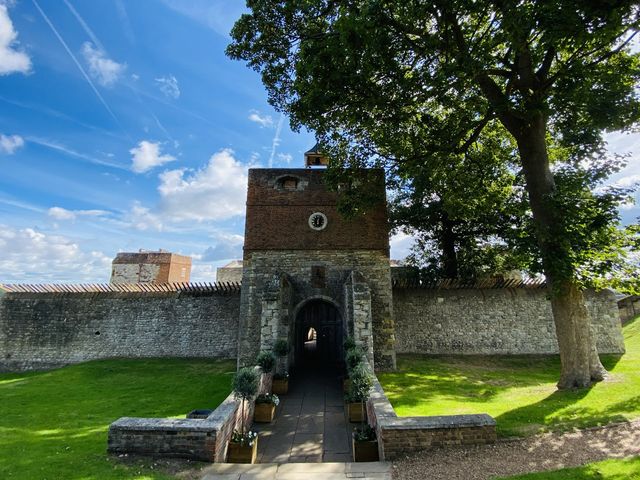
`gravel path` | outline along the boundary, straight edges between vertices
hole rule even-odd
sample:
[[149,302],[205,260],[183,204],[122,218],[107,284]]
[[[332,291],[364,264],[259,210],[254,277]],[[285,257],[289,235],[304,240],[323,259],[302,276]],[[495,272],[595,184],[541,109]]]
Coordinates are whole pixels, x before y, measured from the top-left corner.
[[561,433],[544,434],[524,439],[499,441],[493,445],[469,447],[456,447],[434,450],[396,461],[393,465],[393,480],[415,480],[419,479],[440,480],[482,480],[491,478],[577,466],[606,459],[640,455],[640,419],[632,422]]

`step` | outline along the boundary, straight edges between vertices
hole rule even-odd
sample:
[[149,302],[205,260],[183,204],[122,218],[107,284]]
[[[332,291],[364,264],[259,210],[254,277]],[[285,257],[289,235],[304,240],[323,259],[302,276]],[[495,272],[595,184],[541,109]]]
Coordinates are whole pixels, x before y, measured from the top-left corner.
[[391,480],[391,464],[387,462],[374,462],[340,463],[284,463],[246,464],[231,464],[225,463],[213,464],[204,468],[201,480],[335,480],[356,479]]

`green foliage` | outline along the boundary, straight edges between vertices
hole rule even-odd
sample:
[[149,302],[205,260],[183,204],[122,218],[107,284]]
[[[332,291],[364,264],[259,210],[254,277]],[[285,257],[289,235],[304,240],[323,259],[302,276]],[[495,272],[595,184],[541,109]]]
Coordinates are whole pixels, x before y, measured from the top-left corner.
[[345,352],[355,348],[356,346],[355,338],[352,336],[346,336],[344,340],[343,345]]
[[256,363],[261,369],[263,373],[267,374],[273,371],[276,364],[276,359],[275,355],[271,352],[265,351],[261,351],[258,355],[256,359]]
[[353,437],[356,442],[360,442],[373,441],[377,439],[376,430],[369,425],[365,423],[364,425],[354,428],[353,433]]
[[278,357],[283,357],[287,356],[290,350],[290,346],[288,341],[283,338],[279,338],[274,342],[273,350],[274,354]]
[[166,359],[112,360],[94,361],[43,372],[0,373],[0,392],[2,416],[0,423],[0,478],[18,480],[47,479],[171,479],[173,475],[162,473],[153,458],[142,458],[125,462],[106,453],[106,441],[109,424],[122,416],[184,418],[185,414],[195,408],[216,408],[230,392],[230,382],[236,362],[198,359]]
[[234,377],[232,386],[235,398],[241,400],[241,429],[238,437],[239,443],[251,445],[253,432],[246,430],[244,410],[246,402],[251,400],[257,395],[259,387],[259,376],[253,367],[243,367],[238,370]]
[[349,376],[350,384],[346,397],[347,401],[352,402],[365,402],[369,397],[373,382],[372,376],[364,364],[359,364],[352,369]]
[[543,431],[566,430],[602,425],[640,418],[640,316],[623,327],[626,352],[622,357],[611,355],[603,357],[603,362],[609,371],[609,379],[594,385],[589,389],[557,391],[555,386],[560,366],[558,357],[505,356],[486,357],[435,357],[412,355],[398,355],[398,371],[377,374],[390,401],[399,416],[441,415],[487,413],[496,419],[498,435],[503,436],[519,436],[532,435]]
[[255,403],[257,404],[262,403],[271,404],[277,406],[278,406],[280,402],[279,398],[276,394],[270,393],[266,394],[261,394],[256,397]]
[[345,360],[347,371],[349,372],[349,376],[351,376],[351,371],[355,368],[362,364],[362,358],[364,354],[362,347],[356,345],[352,348],[346,351],[345,356]]
[[[640,118],[639,90],[640,56],[628,46],[640,23],[633,0],[605,4],[562,0],[539,2],[494,2],[473,0],[422,2],[291,0],[251,0],[248,12],[235,24],[227,54],[260,72],[272,105],[289,116],[293,129],[303,126],[314,131],[330,159],[329,177],[336,186],[343,184],[344,210],[358,213],[372,204],[366,188],[353,181],[353,167],[384,166],[400,201],[395,224],[417,233],[423,246],[434,247],[441,255],[415,261],[431,267],[440,276],[453,273],[455,264],[473,266],[464,276],[471,276],[528,262],[542,265],[549,279],[585,282],[593,266],[601,273],[616,261],[594,259],[608,232],[617,226],[606,199],[591,192],[592,182],[566,181],[561,168],[550,170],[549,163],[574,165],[603,156],[603,131],[630,129]],[[522,211],[523,199],[529,199],[531,211]],[[524,245],[512,255],[514,241]]]
[[249,400],[256,396],[259,386],[259,376],[253,367],[243,367],[237,371],[234,377],[232,386],[235,397],[244,401]]

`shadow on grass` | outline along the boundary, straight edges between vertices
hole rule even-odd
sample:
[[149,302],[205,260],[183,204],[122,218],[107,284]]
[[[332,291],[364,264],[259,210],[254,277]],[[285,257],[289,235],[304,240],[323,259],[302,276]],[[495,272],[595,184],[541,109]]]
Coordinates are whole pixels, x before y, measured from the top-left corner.
[[636,396],[617,403],[613,403],[602,409],[575,406],[577,402],[587,396],[593,387],[578,390],[564,391],[556,391],[541,401],[508,411],[496,417],[498,434],[502,436],[516,436],[529,434],[547,430],[555,431],[598,426],[627,421],[626,413],[636,411],[640,408],[640,396]]
[[558,379],[560,368],[557,356],[517,356],[513,357],[497,356],[467,356],[461,357],[414,355],[399,355],[398,360],[398,372],[380,373],[378,376],[388,396],[396,408],[417,406],[443,400],[481,405],[501,394],[514,388],[529,387],[553,383]]

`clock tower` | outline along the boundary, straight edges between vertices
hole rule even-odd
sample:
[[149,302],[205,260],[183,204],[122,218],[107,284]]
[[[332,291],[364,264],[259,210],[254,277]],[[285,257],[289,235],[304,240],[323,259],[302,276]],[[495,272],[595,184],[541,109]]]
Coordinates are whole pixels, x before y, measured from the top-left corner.
[[[301,368],[314,362],[339,367],[343,360],[343,341],[348,334],[364,347],[376,369],[395,368],[394,335],[389,258],[389,230],[386,206],[384,175],[383,170],[362,170],[364,175],[380,202],[361,216],[345,219],[336,209],[340,193],[330,190],[324,182],[325,169],[306,168],[302,169],[250,169],[248,181],[239,340],[239,363],[250,364],[260,350],[268,350],[277,338],[286,338],[292,347],[289,362],[290,368]],[[314,336],[318,348],[311,354],[305,350],[305,343]],[[311,162],[322,163],[314,157]]]

